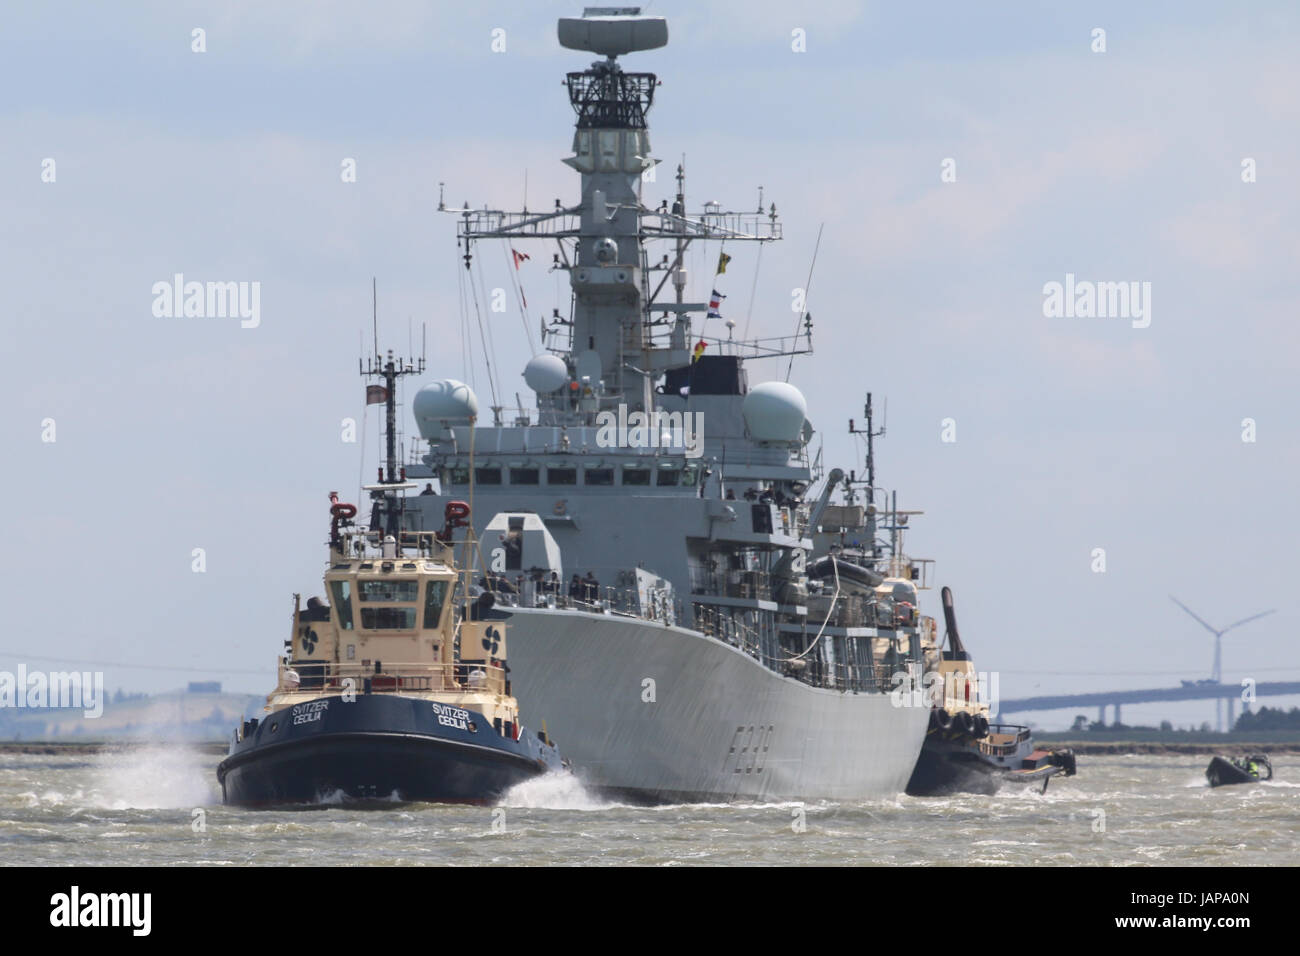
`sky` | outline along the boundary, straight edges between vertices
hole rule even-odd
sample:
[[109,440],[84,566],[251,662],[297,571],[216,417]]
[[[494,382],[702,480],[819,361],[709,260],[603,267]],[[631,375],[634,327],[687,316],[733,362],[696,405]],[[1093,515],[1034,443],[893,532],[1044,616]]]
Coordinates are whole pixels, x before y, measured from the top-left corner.
[[[889,412],[877,472],[915,517],[908,550],[936,561],[938,583],[953,587],[964,640],[1007,697],[1175,684],[1209,676],[1213,639],[1168,599],[1171,593],[1218,626],[1273,607],[1277,612],[1224,638],[1224,679],[1298,680],[1297,625],[1300,315],[1300,67],[1294,58],[1300,9],[1290,4],[820,3],[650,3],[645,11],[669,19],[669,46],[624,57],[625,68],[658,73],[650,143],[663,164],[643,192],[649,207],[672,194],[672,168],[685,157],[689,207],[777,204],[786,237],[779,245],[730,247],[728,309],[754,335],[790,334],[792,290],[807,285],[816,353],[793,363],[826,464],[861,468],[860,450],[846,432],[869,390]],[[430,381],[451,375],[488,392],[477,341],[471,368],[461,341],[455,221],[436,204],[540,209],[576,201],[578,178],[567,166],[573,119],[560,80],[594,57],[557,46],[554,21],[582,8],[558,3],[228,3],[8,4],[0,12],[0,281],[5,291],[1,434],[8,545],[0,559],[8,617],[0,668],[96,665],[110,689],[160,691],[209,677],[237,691],[269,691],[295,593],[319,593],[329,490],[353,491],[375,464],[379,429],[372,413],[363,444],[343,441],[342,419],[365,417],[355,362],[370,334],[372,276],[377,280],[380,338],[402,351],[427,334]],[[155,282],[186,280],[259,283],[260,321],[155,316]],[[1044,285],[1067,278],[1150,288],[1149,320],[1045,315]],[[493,350],[503,392],[513,394],[530,352],[515,309],[492,319]],[[532,326],[568,295],[540,257],[521,269]],[[1211,703],[1125,707],[1124,722],[1200,724]],[[505,253],[482,247],[486,286],[508,286]],[[699,302],[713,262],[688,261]],[[784,377],[785,366],[752,364],[750,383]],[[1072,713],[1032,715],[1044,728],[1069,723]]]

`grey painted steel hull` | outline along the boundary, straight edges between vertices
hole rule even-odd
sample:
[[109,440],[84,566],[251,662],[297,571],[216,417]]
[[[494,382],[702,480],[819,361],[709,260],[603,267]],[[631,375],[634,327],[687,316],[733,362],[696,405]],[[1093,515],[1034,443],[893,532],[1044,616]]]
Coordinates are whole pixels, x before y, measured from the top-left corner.
[[561,610],[510,608],[509,648],[513,687],[527,721],[545,724],[583,782],[599,791],[652,802],[831,799],[852,801],[903,793],[920,752],[930,717],[927,708],[894,707],[888,695],[847,693],[817,688],[774,674],[734,647],[693,631],[610,615]]

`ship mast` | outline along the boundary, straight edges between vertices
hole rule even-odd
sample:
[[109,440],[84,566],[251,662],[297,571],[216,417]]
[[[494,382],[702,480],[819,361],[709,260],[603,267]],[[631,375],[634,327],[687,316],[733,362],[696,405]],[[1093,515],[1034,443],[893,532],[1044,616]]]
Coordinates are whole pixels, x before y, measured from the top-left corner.
[[374,354],[363,364],[359,359],[359,371],[363,378],[381,378],[384,384],[367,386],[367,406],[381,400],[385,406],[385,435],[386,465],[379,468],[377,484],[364,486],[373,501],[370,527],[372,531],[382,531],[400,542],[402,518],[401,492],[416,485],[406,481],[405,469],[398,465],[396,399],[397,383],[402,376],[423,374],[426,364],[423,356],[417,359],[395,357],[393,350],[387,350],[386,357],[380,355],[377,333],[377,290],[375,290],[372,318],[374,331]]
[[[589,424],[595,412],[625,403],[633,410],[651,411],[656,381],[668,371],[690,365],[693,343],[686,335],[690,313],[707,313],[708,302],[685,302],[684,254],[694,240],[766,242],[781,239],[782,228],[775,212],[736,213],[708,207],[703,214],[689,214],[685,207],[684,168],[678,167],[674,201],[652,209],[641,205],[641,177],[658,163],[651,155],[647,117],[659,82],[654,73],[624,71],[618,58],[667,44],[667,25],[661,18],[641,16],[639,8],[588,8],[582,18],[560,19],[558,31],[561,46],[602,56],[585,70],[566,73],[565,86],[576,118],[572,154],[562,161],[581,174],[581,201],[566,208],[558,199],[553,213],[480,209],[444,210],[459,216],[458,233],[468,262],[475,240],[543,238],[556,241],[562,249],[554,268],[568,272],[574,301],[569,351],[563,354],[571,384],[558,396],[538,397],[543,425]],[[799,339],[736,344],[751,359],[809,352],[812,344]],[[652,240],[673,242],[673,254],[651,263],[643,246]],[[656,336],[655,312],[674,313],[667,336]],[[658,296],[671,281],[672,295]],[[664,273],[652,283],[649,273]]]

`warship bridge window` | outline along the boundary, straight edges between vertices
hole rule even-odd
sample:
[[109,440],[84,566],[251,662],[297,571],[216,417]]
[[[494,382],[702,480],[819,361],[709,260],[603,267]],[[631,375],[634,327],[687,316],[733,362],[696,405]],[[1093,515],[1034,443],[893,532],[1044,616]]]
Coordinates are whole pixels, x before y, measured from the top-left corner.
[[418,600],[419,581],[415,580],[376,579],[359,581],[360,597],[361,602],[414,602]]
[[535,485],[539,484],[539,469],[535,468],[511,468],[509,476],[510,483],[513,485]]
[[585,471],[584,481],[587,486],[612,486],[614,483],[614,473],[613,468],[587,468]]
[[448,582],[444,580],[431,581],[427,584],[424,617],[424,628],[438,628],[446,598]]
[[475,470],[475,479],[476,483],[484,485],[498,485],[502,484],[502,470],[499,468],[479,468]]
[[648,468],[639,466],[624,466],[622,470],[622,484],[625,486],[648,486],[650,483],[650,472]]
[[351,600],[351,584],[348,580],[337,581],[332,581],[330,585],[333,596],[333,605],[337,612],[340,627],[345,630],[352,630],[354,621]]
[[577,468],[547,468],[547,480],[550,485],[577,485]]
[[675,463],[661,463],[656,475],[656,485],[661,487],[678,486],[681,476]]
[[469,481],[469,471],[467,467],[461,466],[453,466],[448,470],[449,474],[449,483],[456,485],[466,485]]
[[361,607],[361,625],[363,629],[378,630],[382,629],[403,630],[414,630],[416,626],[416,607]]

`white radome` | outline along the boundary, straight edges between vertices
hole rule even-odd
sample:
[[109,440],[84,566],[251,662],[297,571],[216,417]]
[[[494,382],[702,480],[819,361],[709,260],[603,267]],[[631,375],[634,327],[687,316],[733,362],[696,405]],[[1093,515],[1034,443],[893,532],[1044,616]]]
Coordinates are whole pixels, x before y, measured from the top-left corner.
[[569,379],[568,369],[564,361],[557,356],[549,353],[543,353],[533,357],[527,364],[523,374],[528,387],[539,394],[550,393],[562,387]]
[[794,386],[784,382],[766,382],[753,387],[745,397],[742,408],[743,416],[751,437],[759,441],[788,442],[798,440],[807,416],[807,405],[803,394]]
[[421,434],[427,440],[440,438],[447,425],[465,425],[478,415],[478,404],[476,396],[469,386],[456,380],[446,379],[425,385],[417,392],[412,405],[412,410]]

